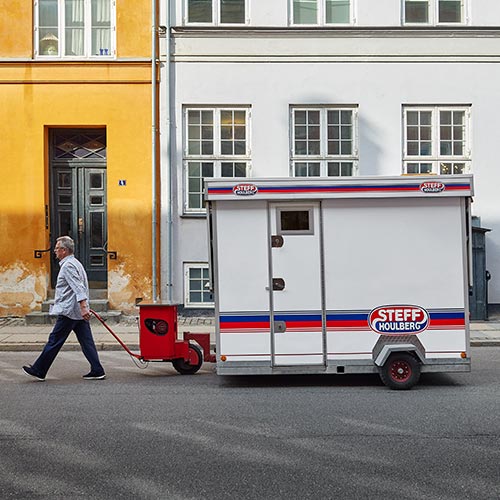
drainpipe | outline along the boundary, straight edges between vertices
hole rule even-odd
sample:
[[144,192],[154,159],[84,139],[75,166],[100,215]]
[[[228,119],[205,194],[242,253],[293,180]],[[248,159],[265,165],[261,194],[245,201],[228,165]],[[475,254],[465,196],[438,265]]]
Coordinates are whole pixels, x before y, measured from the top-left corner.
[[162,29],[165,33],[165,45],[161,47],[165,52],[164,68],[162,73],[160,94],[161,106],[160,138],[161,146],[161,168],[160,172],[161,186],[161,229],[160,233],[161,249],[161,282],[162,286],[161,299],[169,304],[173,304],[173,202],[172,187],[173,183],[171,138],[171,118],[173,99],[171,80],[171,64],[170,60],[171,42],[170,33],[171,21],[170,0],[162,1],[161,19]]
[[153,302],[157,302],[157,193],[157,114],[157,23],[157,0],[152,0],[151,5],[152,9],[151,22],[152,26],[151,33],[151,72],[152,94],[152,298]]

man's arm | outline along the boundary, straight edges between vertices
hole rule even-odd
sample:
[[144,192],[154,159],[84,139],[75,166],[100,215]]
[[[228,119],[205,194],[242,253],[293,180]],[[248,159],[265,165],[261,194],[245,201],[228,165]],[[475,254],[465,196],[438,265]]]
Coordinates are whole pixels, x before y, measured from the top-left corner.
[[65,267],[65,276],[67,283],[75,294],[76,300],[79,304],[82,317],[86,320],[90,320],[90,310],[88,298],[87,294],[87,290],[77,267],[68,263]]

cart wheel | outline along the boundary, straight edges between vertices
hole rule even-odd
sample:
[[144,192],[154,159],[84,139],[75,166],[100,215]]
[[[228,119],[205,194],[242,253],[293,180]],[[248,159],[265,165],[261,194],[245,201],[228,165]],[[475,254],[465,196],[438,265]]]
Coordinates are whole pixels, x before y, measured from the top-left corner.
[[181,374],[193,374],[197,372],[200,368],[203,362],[203,356],[200,348],[196,345],[189,343],[189,353],[190,359],[196,359],[196,362],[192,364],[188,361],[187,363],[183,358],[174,359],[172,362],[174,368]]
[[393,353],[388,359],[381,369],[380,374],[381,379],[385,385],[392,389],[401,390],[407,390],[413,387],[418,382],[420,375],[420,366],[415,357],[407,353]]

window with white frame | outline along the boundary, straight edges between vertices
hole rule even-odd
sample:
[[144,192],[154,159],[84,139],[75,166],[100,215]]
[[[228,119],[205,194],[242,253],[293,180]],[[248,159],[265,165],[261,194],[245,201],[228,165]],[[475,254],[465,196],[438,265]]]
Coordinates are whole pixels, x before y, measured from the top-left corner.
[[187,307],[213,307],[213,295],[210,286],[209,269],[207,263],[184,263],[184,284],[185,296],[184,305]]
[[465,21],[465,4],[466,0],[403,0],[403,19],[405,24],[426,24],[430,25],[445,24],[463,24]]
[[344,176],[356,175],[358,163],[357,128],[357,107],[291,107],[291,142],[291,175],[297,177]]
[[471,156],[469,127],[470,119],[470,107],[458,107],[438,106],[436,107],[407,107],[403,108],[404,124],[404,173],[411,174],[459,174],[471,172]]
[[319,25],[352,24],[353,20],[353,0],[290,0],[291,4],[291,25]]
[[246,24],[247,0],[185,0],[185,20],[187,24],[211,24],[215,25],[236,24]]
[[81,58],[90,57],[115,57],[115,4],[113,0],[35,0],[34,5],[35,33],[35,53],[37,57]]
[[209,177],[248,177],[250,167],[250,152],[249,129],[250,111],[249,107],[231,108],[205,108],[184,108],[185,124],[184,163],[186,184],[185,213],[205,213],[203,195],[203,179]]

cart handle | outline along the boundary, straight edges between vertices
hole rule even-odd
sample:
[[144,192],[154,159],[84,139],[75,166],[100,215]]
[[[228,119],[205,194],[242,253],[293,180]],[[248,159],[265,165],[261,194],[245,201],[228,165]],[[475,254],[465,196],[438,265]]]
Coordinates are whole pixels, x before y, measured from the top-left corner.
[[90,310],[90,311],[104,326],[109,332],[118,342],[127,353],[131,356],[136,358],[140,360],[143,360],[142,356],[132,352],[126,345],[112,330],[98,313],[91,309]]

